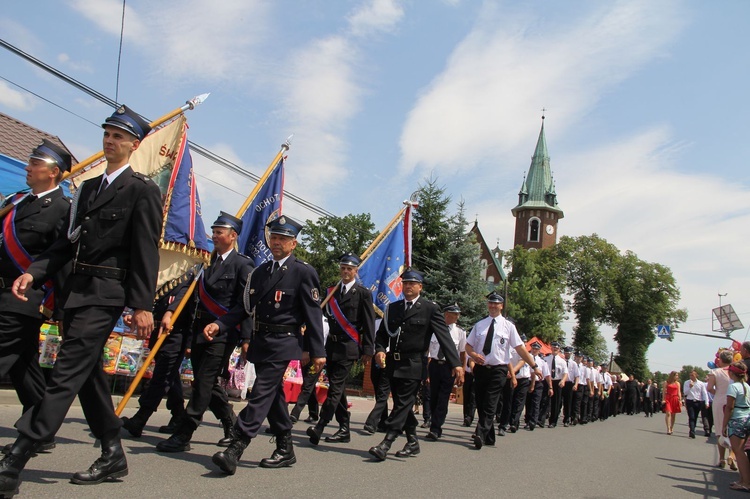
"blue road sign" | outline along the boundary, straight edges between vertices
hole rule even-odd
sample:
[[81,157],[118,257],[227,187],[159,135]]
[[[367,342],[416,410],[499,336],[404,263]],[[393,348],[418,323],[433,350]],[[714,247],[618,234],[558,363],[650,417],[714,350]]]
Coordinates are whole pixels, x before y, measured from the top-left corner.
[[671,337],[671,327],[667,325],[658,325],[657,328],[657,337],[666,339]]

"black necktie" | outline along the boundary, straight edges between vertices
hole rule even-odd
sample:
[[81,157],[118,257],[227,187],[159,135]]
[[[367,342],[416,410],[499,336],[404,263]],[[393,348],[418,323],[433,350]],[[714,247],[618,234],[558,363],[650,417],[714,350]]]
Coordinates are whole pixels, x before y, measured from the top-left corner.
[[28,194],[20,203],[19,201],[18,210],[19,210],[35,201],[37,198],[37,196],[33,194]]
[[272,268],[272,274],[276,272],[279,268],[280,266],[278,261],[274,261]]
[[494,317],[491,321],[487,334],[485,342],[482,351],[485,356],[491,353],[494,334]]
[[555,374],[556,360],[556,355],[553,355],[552,363],[551,365],[552,375],[554,378]]
[[341,289],[341,294],[342,296],[346,294],[347,289],[345,284],[342,284]]
[[412,304],[412,302],[411,301],[407,301],[406,304],[405,310],[407,311],[411,308]]
[[104,177],[102,182],[97,193],[97,197],[104,191],[107,189],[108,185],[108,179],[105,177]]

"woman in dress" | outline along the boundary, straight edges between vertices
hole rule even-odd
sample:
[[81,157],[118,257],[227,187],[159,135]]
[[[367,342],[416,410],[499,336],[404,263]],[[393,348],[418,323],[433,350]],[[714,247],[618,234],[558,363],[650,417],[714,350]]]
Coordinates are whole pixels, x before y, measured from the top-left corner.
[[666,383],[665,406],[665,420],[667,427],[667,434],[672,436],[676,414],[681,412],[681,390],[677,371],[672,371],[669,375]]
[[[727,398],[727,390],[731,382],[728,372],[728,366],[732,363],[733,355],[730,350],[722,350],[718,355],[715,362],[717,367],[709,373],[707,384],[707,389],[709,393],[713,394],[713,402],[712,409],[715,426],[719,432],[724,426],[724,408]],[[717,442],[719,457],[719,462],[716,466],[720,468],[724,468],[728,462],[731,469],[737,470],[732,449],[729,450],[729,457],[725,460],[726,449]]]
[[744,451],[744,447],[750,433],[750,386],[746,383],[747,375],[747,368],[742,360],[731,364],[728,368],[729,375],[733,383],[728,387],[727,398],[724,414],[723,436],[729,438],[733,450],[735,454],[740,476],[740,480],[731,484],[730,489],[739,491],[750,492],[750,461]]

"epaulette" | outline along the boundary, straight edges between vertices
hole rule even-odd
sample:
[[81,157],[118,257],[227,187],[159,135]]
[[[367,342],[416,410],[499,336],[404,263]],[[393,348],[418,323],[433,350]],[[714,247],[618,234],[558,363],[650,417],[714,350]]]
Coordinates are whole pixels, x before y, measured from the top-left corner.
[[133,177],[137,178],[147,183],[153,180],[149,177],[140,172],[134,171],[133,173]]
[[248,256],[238,252],[237,255],[243,258],[247,259],[251,259],[252,258]]

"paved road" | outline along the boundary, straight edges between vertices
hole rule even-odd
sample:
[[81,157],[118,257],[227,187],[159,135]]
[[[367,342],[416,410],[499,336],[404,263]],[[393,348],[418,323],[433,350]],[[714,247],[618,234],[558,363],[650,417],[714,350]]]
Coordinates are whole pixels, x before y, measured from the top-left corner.
[[[519,497],[628,498],[742,497],[746,495],[728,490],[729,483],[737,478],[737,473],[711,467],[717,461],[715,447],[704,438],[687,439],[687,416],[680,415],[674,436],[665,435],[663,417],[623,416],[587,426],[526,431],[498,438],[498,445],[477,451],[469,442],[470,429],[461,427],[461,406],[451,405],[443,440],[436,442],[421,441],[421,455],[408,459],[389,458],[384,462],[373,462],[366,450],[380,441],[383,434],[365,435],[360,431],[373,400],[354,398],[352,412],[354,433],[351,444],[311,446],[304,434],[307,425],[300,421],[294,429],[297,464],[288,469],[270,470],[258,467],[259,460],[270,455],[274,447],[265,434],[252,441],[235,476],[228,477],[218,472],[210,461],[222,428],[211,418],[196,432],[191,452],[167,456],[154,452],[154,446],[162,437],[155,429],[169,420],[166,410],[155,414],[141,439],[124,439],[131,473],[123,481],[92,486],[79,486],[68,483],[71,473],[88,467],[98,455],[79,407],[74,406],[58,436],[59,446],[51,452],[32,459],[23,475],[21,497],[120,497],[284,497],[317,498],[336,496],[357,497]],[[21,408],[10,394],[0,394],[0,444],[15,438],[12,426]],[[393,450],[401,449],[406,440],[399,437]],[[127,408],[125,415],[132,414],[135,409]]]

